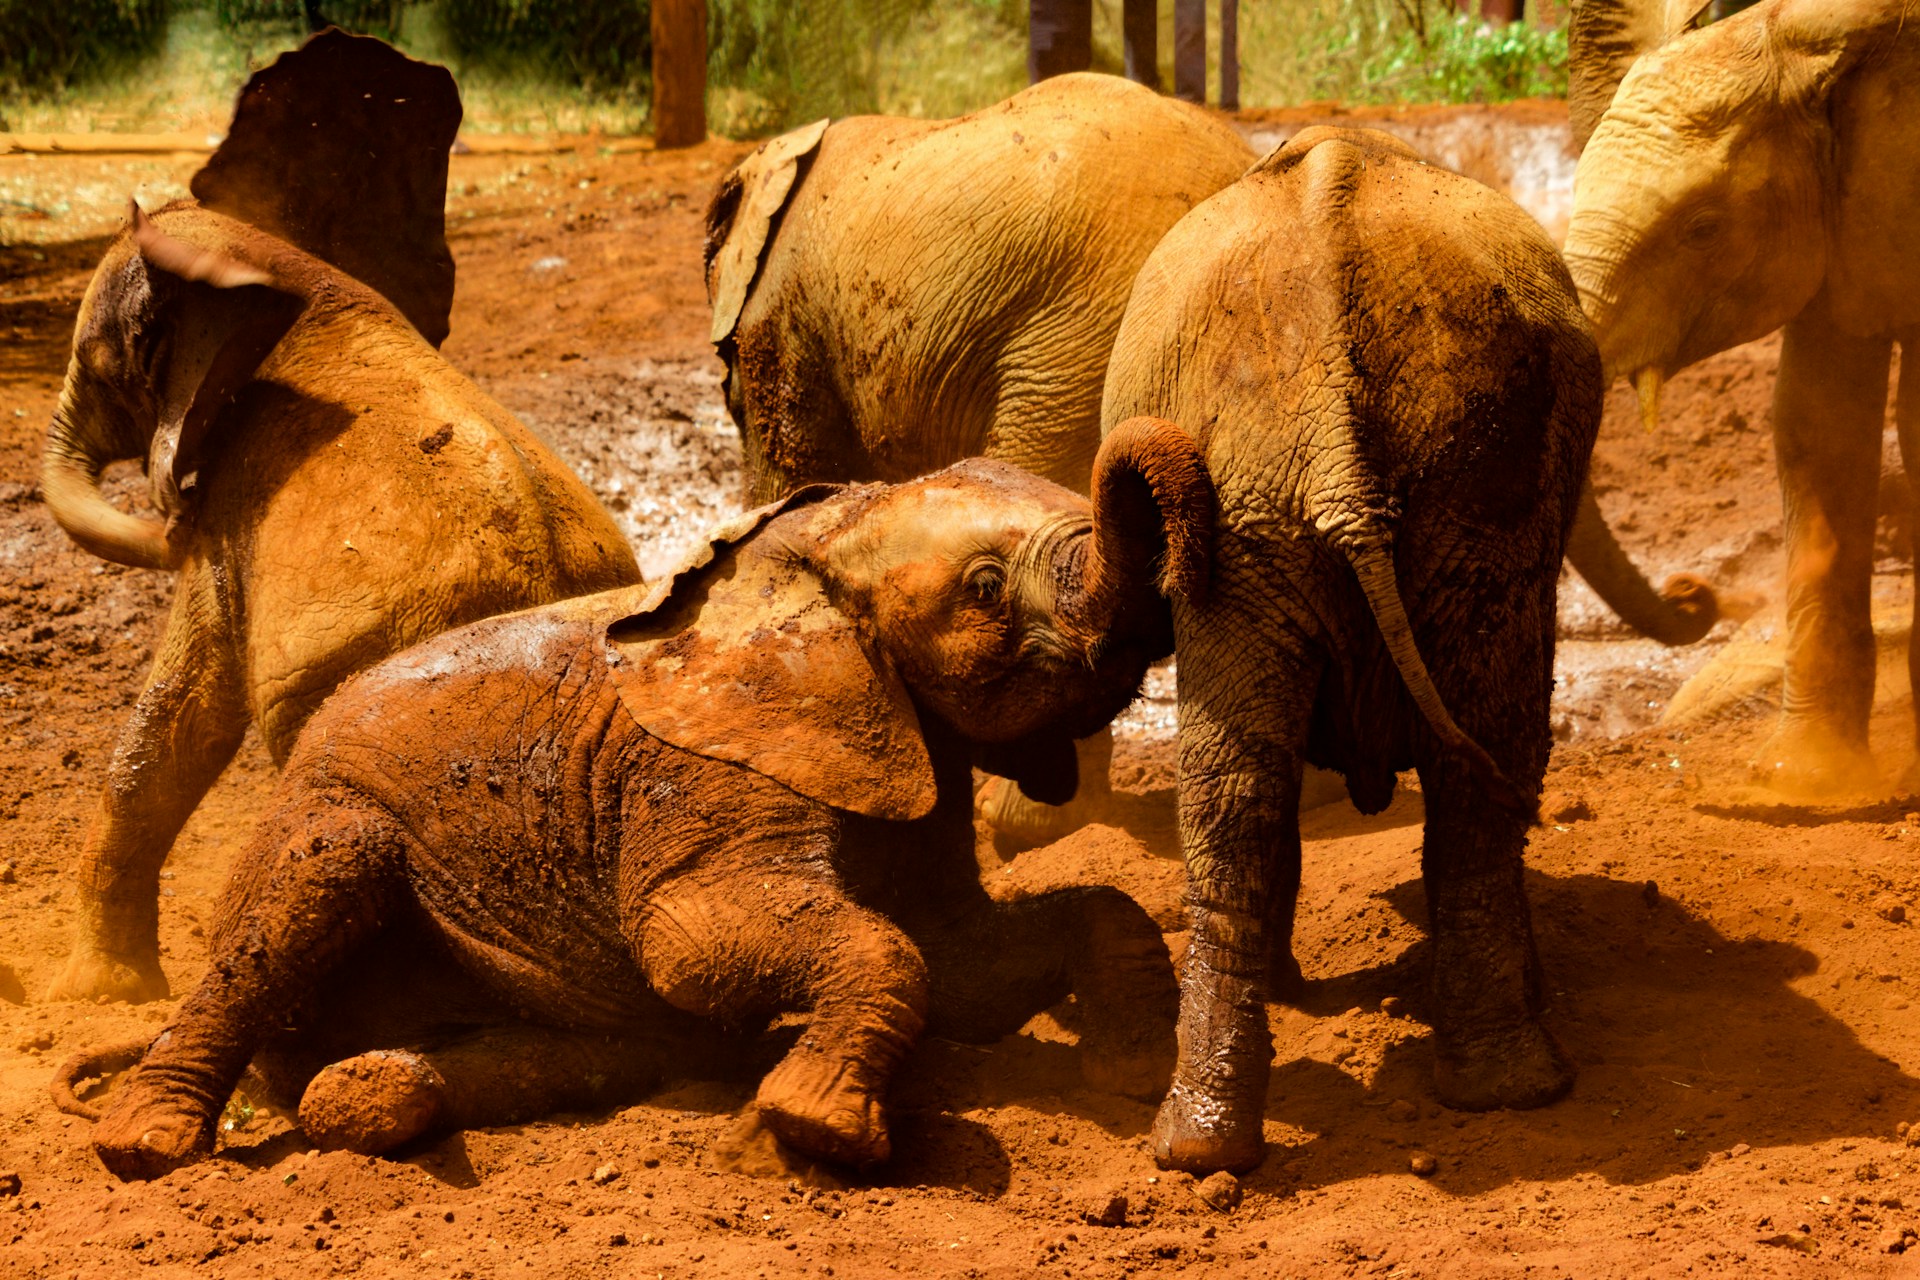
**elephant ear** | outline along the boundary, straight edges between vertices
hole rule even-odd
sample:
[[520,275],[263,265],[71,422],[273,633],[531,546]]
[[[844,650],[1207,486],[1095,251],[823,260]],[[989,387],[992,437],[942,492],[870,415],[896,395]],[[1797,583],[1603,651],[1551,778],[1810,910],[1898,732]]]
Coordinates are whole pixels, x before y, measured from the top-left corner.
[[739,164],[722,181],[707,212],[705,254],[708,291],[713,309],[711,339],[716,345],[732,335],[760,267],[775,222],[796,185],[801,162],[817,148],[830,122],[822,119],[768,141]]
[[1696,24],[1709,6],[1710,0],[1575,0],[1569,23],[1569,72],[1568,109],[1576,150],[1584,148],[1634,61],[1642,54],[1661,46]]
[[453,78],[444,68],[407,58],[380,40],[329,29],[253,75],[242,89],[227,138],[191,182],[191,191],[204,207],[251,224],[343,270],[387,297],[428,341],[438,347],[448,335],[456,269],[445,236],[444,213],[449,155],[463,112]]
[[271,276],[257,268],[166,235],[131,201],[132,240],[147,270],[157,310],[156,326],[162,333],[152,372],[157,421],[147,465],[156,505],[170,516],[181,512],[210,446],[212,431],[221,411],[246,384],[303,311],[305,300],[276,286]]
[[836,491],[813,485],[717,534],[711,546],[639,612],[613,623],[607,631],[608,661],[622,704],[641,727],[668,744],[708,757],[746,766],[821,804],[883,820],[910,820],[925,816],[934,806],[937,787],[916,712],[901,680],[862,643],[851,620],[833,605],[821,579],[791,551],[781,530],[764,528],[773,518]]

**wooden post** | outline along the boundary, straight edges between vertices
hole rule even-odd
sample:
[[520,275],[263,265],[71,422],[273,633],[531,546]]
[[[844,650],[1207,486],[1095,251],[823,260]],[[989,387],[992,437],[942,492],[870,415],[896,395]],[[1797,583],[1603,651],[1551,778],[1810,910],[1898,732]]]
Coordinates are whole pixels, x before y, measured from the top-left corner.
[[1234,111],[1239,109],[1239,79],[1238,32],[1237,28],[1238,0],[1220,0],[1220,87],[1218,104],[1222,110]]
[[1029,82],[1036,82],[1052,76],[1086,70],[1091,66],[1092,0],[1029,0]]
[[1156,91],[1159,87],[1157,60],[1158,13],[1156,0],[1123,0],[1123,41],[1125,76]]
[[660,149],[694,146],[705,141],[707,133],[705,97],[707,50],[707,13],[705,0],[651,0],[652,65],[652,117],[655,146]]
[[1187,101],[1204,104],[1206,100],[1206,0],[1174,0],[1174,91],[1176,96]]
[[1520,20],[1524,5],[1523,0],[1457,0],[1457,7],[1461,13],[1473,14],[1477,8],[1483,21],[1490,24],[1511,23]]

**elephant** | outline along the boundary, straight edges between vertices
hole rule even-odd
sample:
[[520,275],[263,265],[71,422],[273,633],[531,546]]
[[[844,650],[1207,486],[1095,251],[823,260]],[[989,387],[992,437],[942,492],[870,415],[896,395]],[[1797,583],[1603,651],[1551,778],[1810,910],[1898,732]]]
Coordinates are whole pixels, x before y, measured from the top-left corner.
[[[121,733],[77,868],[77,936],[51,998],[153,1000],[169,994],[158,951],[158,874],[176,835],[254,724],[274,762],[283,764],[302,724],[347,675],[447,628],[497,613],[640,582],[638,563],[609,514],[546,445],[440,356],[452,300],[453,266],[442,222],[448,155],[461,110],[450,75],[372,40],[331,31],[257,73],[242,92],[229,136],[191,183],[194,195],[149,215],[133,204],[128,227],[110,243],[80,305],[69,367],[45,445],[41,489],[52,516],[79,547],[113,562],[174,573],[174,603],[145,686]],[[98,487],[104,464],[142,458],[158,521],[116,509]]]
[[[1769,0],[1692,31],[1697,4],[1641,5],[1619,0],[1586,0],[1574,50],[1579,128],[1590,133],[1579,162],[1565,253],[1610,376],[1632,380],[1651,426],[1664,379],[1695,361],[1785,326],[1772,415],[1786,526],[1788,655],[1781,717],[1755,762],[1763,776],[1788,789],[1819,793],[1875,785],[1866,736],[1876,664],[1868,610],[1876,494],[1891,348],[1920,334],[1920,253],[1902,233],[1920,186],[1920,43],[1905,5],[1887,0]],[[1902,362],[1897,421],[1911,475],[1920,425],[1920,363]]]
[[[310,1141],[372,1154],[433,1128],[484,1125],[597,1101],[643,1077],[682,1018],[747,1025],[787,1011],[809,1015],[807,1029],[757,1088],[755,1119],[800,1157],[865,1168],[891,1153],[884,1103],[889,1077],[922,1031],[963,1040],[994,1040],[1072,992],[1085,1025],[1082,1062],[1092,1081],[1154,1098],[1171,1070],[1177,992],[1165,944],[1148,914],[1116,889],[1079,887],[1001,903],[986,896],[972,850],[971,765],[1004,771],[1047,790],[1072,784],[1072,739],[1117,714],[1173,639],[1166,600],[1205,592],[1213,505],[1206,467],[1185,435],[1151,423],[1116,429],[1101,452],[1094,503],[997,461],[976,459],[902,486],[806,487],[743,518],[659,589],[624,588],[479,622],[416,647],[351,680],[313,716],[219,902],[208,973],[114,1094],[92,1137],[101,1160],[121,1178],[152,1178],[210,1152],[219,1108],[256,1053],[268,1078],[291,1079]],[[472,1023],[357,1044],[349,1030],[374,1010],[448,985],[421,1016],[461,1009]]]
[[[990,108],[944,122],[869,116],[817,122],[769,141],[722,179],[707,214],[706,265],[714,343],[726,367],[726,400],[743,440],[751,502],[765,502],[805,483],[906,479],[971,456],[996,457],[1084,493],[1099,436],[1099,398],[1108,355],[1134,273],[1163,232],[1198,202],[1240,176],[1257,156],[1231,125],[1214,114],[1117,77],[1076,72],[1049,78]],[[1037,843],[1079,826],[1105,795],[1111,741],[1104,733],[1082,747],[1084,792],[1071,812],[1052,812],[991,783],[982,806],[999,829],[1018,843]]]
[[1298,806],[1303,760],[1338,771],[1361,812],[1384,809],[1403,768],[1418,770],[1426,811],[1422,866],[1432,943],[1428,1002],[1439,1100],[1461,1110],[1545,1105],[1569,1089],[1574,1070],[1538,1017],[1541,977],[1523,882],[1523,854],[1548,756],[1557,574],[1601,413],[1600,359],[1564,264],[1543,230],[1503,195],[1422,162],[1403,143],[1376,131],[1308,128],[1174,226],[1140,270],[1115,347],[1101,410],[1109,426],[1146,414],[1178,424],[1202,448],[1219,496],[1210,593],[1173,602],[1178,678],[1179,821],[1193,931],[1182,974],[1178,1069],[1155,1123],[1152,1151],[1163,1166],[1194,1171],[1250,1169],[1263,1159],[1262,1125],[1271,1051],[1266,1005],[1303,985],[1291,942],[1301,870]]

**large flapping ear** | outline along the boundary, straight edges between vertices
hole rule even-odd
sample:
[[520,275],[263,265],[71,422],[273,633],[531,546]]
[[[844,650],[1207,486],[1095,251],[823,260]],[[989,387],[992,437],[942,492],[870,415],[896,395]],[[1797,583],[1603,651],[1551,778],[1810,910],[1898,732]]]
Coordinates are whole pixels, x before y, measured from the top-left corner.
[[760,267],[775,219],[783,209],[797,182],[801,161],[818,147],[830,121],[822,119],[771,140],[750,155],[723,179],[707,212],[705,257],[708,290],[713,309],[711,341],[717,344],[732,335]]
[[623,706],[644,729],[667,743],[711,758],[741,764],[825,805],[879,819],[909,820],[925,816],[935,804],[936,782],[915,709],[900,679],[862,645],[851,620],[831,604],[822,581],[765,526],[773,517],[834,491],[813,486],[751,516],[717,536],[700,562],[684,570],[641,611],[608,627],[608,659]]
[[1698,23],[1711,0],[1574,0],[1569,27],[1569,116],[1576,149],[1584,148],[1634,61],[1642,54],[1663,45]]
[[153,372],[157,422],[150,449],[148,470],[156,505],[171,516],[179,512],[212,443],[211,430],[222,408],[245,386],[304,309],[304,299],[277,288],[269,275],[257,268],[166,235],[131,201],[132,239],[154,283],[164,336]]
[[462,114],[458,92],[447,69],[408,58],[379,40],[328,29],[253,75],[242,89],[228,137],[191,182],[191,191],[203,206],[249,223],[343,270],[387,297],[428,341],[438,347],[448,334],[455,265],[445,237],[444,213],[449,155]]

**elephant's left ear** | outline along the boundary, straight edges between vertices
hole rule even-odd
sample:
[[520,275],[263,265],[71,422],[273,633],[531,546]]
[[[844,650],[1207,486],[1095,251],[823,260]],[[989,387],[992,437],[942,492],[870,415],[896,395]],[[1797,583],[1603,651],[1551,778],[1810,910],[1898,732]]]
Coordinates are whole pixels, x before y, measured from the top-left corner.
[[447,69],[406,57],[380,40],[329,29],[254,74],[240,92],[229,134],[189,187],[202,206],[253,225],[339,268],[387,297],[428,341],[437,346],[447,337],[454,289],[454,261],[446,241],[444,216],[449,156],[462,115],[459,94]]
[[830,122],[824,118],[768,141],[722,179],[707,213],[705,254],[708,290],[713,310],[710,340],[718,345],[732,334],[757,274],[776,219],[783,210],[798,179],[800,162],[818,147]]
[[1695,25],[1708,8],[1708,0],[1574,0],[1569,21],[1568,42],[1569,83],[1568,102],[1570,123],[1577,150],[1583,149],[1606,111],[1632,64],[1639,56],[1663,45]]
[[747,518],[734,545],[716,540],[710,563],[679,575],[650,608],[610,625],[606,640],[613,679],[625,708],[643,728],[667,743],[711,758],[741,764],[823,804],[878,819],[909,820],[925,816],[935,806],[936,783],[916,712],[901,680],[863,644],[851,620],[832,604],[820,579],[765,525],[783,510],[802,504],[792,498]]

